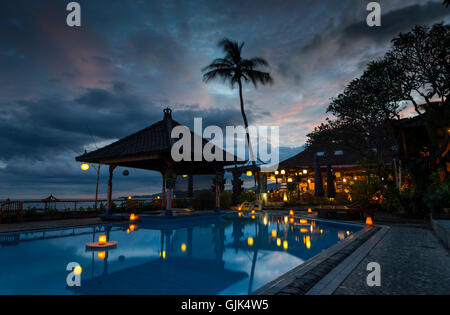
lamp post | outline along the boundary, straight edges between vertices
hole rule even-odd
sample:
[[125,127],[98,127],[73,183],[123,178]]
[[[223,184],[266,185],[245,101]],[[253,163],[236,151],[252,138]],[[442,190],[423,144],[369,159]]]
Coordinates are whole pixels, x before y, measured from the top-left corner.
[[[94,164],[93,168],[97,170],[96,190],[95,197],[95,202],[94,207],[96,211],[97,209],[98,195],[98,191],[99,179],[101,163],[96,166]],[[88,171],[90,167],[90,165],[86,163],[84,163],[81,165],[81,169],[84,171]]]

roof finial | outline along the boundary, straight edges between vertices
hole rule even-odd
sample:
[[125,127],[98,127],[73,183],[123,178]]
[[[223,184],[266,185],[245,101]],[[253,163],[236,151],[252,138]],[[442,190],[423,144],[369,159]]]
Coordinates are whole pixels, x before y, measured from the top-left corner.
[[171,116],[172,110],[168,107],[164,109],[164,119],[170,119],[173,117]]

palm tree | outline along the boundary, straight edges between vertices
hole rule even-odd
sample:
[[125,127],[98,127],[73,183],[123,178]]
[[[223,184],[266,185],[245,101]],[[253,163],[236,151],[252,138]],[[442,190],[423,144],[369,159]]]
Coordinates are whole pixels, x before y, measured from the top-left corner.
[[207,83],[212,80],[220,79],[224,82],[230,83],[232,90],[237,83],[239,90],[241,114],[243,118],[246,131],[246,135],[252,162],[255,166],[255,161],[250,141],[248,126],[248,121],[245,113],[242,86],[243,82],[247,83],[251,82],[257,89],[258,82],[263,85],[268,84],[272,84],[273,80],[269,73],[258,70],[259,67],[266,68],[270,66],[265,59],[258,57],[248,59],[244,59],[241,54],[244,46],[244,42],[240,43],[225,38],[218,42],[218,47],[222,49],[225,54],[224,58],[215,59],[211,64],[202,69],[203,74],[203,81]]

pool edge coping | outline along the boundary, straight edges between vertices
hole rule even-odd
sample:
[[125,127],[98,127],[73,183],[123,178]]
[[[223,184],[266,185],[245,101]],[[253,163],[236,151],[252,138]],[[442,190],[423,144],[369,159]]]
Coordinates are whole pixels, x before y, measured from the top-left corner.
[[382,226],[377,226],[381,228],[366,241],[353,251],[351,255],[344,259],[309,290],[304,295],[332,295],[359,264],[369,253],[384,237],[390,228],[384,225]]
[[[273,280],[251,293],[251,295],[275,295],[293,283],[298,278],[306,274],[320,264],[347,246],[367,233],[371,232],[374,228],[381,228],[366,241],[353,251],[351,255],[342,261],[329,272],[325,275],[304,294],[306,294],[322,281],[327,276],[332,273],[361,247],[372,239],[373,236],[378,234],[384,228],[389,229],[388,227],[380,225],[375,225],[373,226],[365,226],[359,231],[345,239],[330,247],[318,254],[312,257],[299,266],[295,267],[277,278]],[[347,278],[345,277],[338,285]],[[328,220],[322,220],[320,221],[328,222]],[[360,259],[362,260],[367,254]],[[329,222],[335,222],[330,220]]]

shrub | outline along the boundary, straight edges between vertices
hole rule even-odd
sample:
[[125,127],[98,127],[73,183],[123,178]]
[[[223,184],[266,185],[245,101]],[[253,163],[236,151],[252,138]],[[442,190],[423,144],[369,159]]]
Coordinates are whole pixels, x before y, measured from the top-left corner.
[[366,201],[371,200],[372,196],[374,196],[379,190],[379,185],[377,179],[377,178],[369,176],[368,179],[356,181],[355,183],[350,186],[350,194],[352,198],[353,201]]
[[256,200],[256,196],[255,193],[246,191],[241,193],[238,200],[239,200],[239,204],[240,204],[247,201],[250,202],[252,202]]
[[427,206],[431,211],[441,213],[444,208],[450,208],[450,179],[448,179],[441,181],[437,172],[430,176],[431,185],[428,188],[426,192],[424,197],[424,201]]
[[224,191],[220,193],[220,204],[222,209],[229,209],[232,205],[232,192]]

